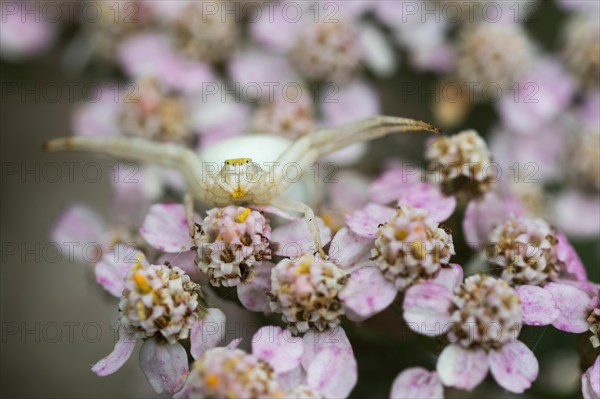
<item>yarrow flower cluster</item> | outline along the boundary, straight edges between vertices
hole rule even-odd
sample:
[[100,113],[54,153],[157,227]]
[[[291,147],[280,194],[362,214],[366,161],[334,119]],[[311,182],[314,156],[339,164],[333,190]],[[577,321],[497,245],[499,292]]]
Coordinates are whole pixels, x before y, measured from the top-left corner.
[[347,273],[332,262],[315,258],[313,254],[306,253],[295,259],[286,259],[277,264],[272,270],[272,285],[270,294],[272,311],[282,313],[282,318],[294,332],[305,332],[310,328],[314,328],[320,331],[337,326],[340,322],[340,316],[344,314],[344,307],[339,295],[347,282]]
[[455,254],[452,236],[431,219],[425,210],[402,205],[397,211],[396,215],[379,227],[372,252],[372,258],[387,279],[394,283],[398,290],[403,290],[416,281],[432,277],[442,267],[448,264],[451,256]]
[[572,17],[565,28],[564,33],[563,53],[566,64],[573,71],[584,87],[590,86],[597,88],[600,83],[600,79],[598,75],[600,72],[600,42],[596,39],[600,33],[600,24],[592,13],[588,15],[577,15]]
[[440,184],[446,194],[454,194],[462,191],[471,197],[479,195],[491,189],[494,176],[487,169],[492,161],[491,154],[485,142],[475,130],[468,130],[452,136],[443,136],[430,141],[425,156],[430,162],[430,169],[435,172],[434,182]]
[[357,42],[359,38],[358,32],[353,29],[352,25],[342,20],[335,22],[324,22],[316,24],[311,29],[307,29],[299,34],[291,51],[291,60],[301,73],[311,80],[342,83],[347,83],[356,75],[361,65],[361,49]]
[[522,321],[521,304],[517,292],[504,281],[488,276],[479,274],[468,277],[463,283],[453,287],[447,287],[431,282],[414,285],[407,291],[404,301],[404,315],[409,327],[416,332],[431,336],[446,334],[450,343],[442,352],[437,363],[437,370],[441,383],[470,391],[480,384],[490,370],[496,381],[507,390],[519,393],[528,388],[538,375],[538,364],[532,352],[521,342],[517,340]]
[[575,180],[575,184],[581,186],[584,190],[598,193],[600,190],[600,148],[596,145],[600,139],[600,126],[595,130],[585,130],[576,135],[572,141],[572,147],[569,158],[571,161],[571,172],[572,176]]
[[122,313],[121,322],[125,325],[134,327],[139,333],[141,337],[152,337],[158,334],[172,344],[180,340],[188,339],[191,328],[199,317],[199,300],[203,297],[200,285],[191,281],[189,276],[180,268],[163,265],[152,265],[144,268],[138,261],[125,278],[125,288],[118,307]]
[[590,325],[589,331],[593,334],[590,338],[590,340],[594,348],[600,347],[600,338],[599,340],[600,332],[600,289],[597,294],[593,297],[591,302],[589,303],[589,307],[591,310],[589,315],[587,321]]
[[270,241],[271,230],[267,220],[260,212],[242,207],[230,206],[225,208],[209,210],[200,227],[197,238],[198,256],[197,267],[210,277],[211,285],[235,286],[252,276],[252,268],[254,264],[271,258]]
[[470,277],[454,291],[451,320],[453,325],[449,333],[450,342],[457,342],[466,348],[477,345],[485,349],[497,348],[517,337],[521,328],[522,317],[521,312],[520,300],[516,292],[506,282],[481,274]]
[[457,72],[463,82],[478,83],[476,89],[480,90],[490,84],[499,85],[500,88],[505,89],[519,81],[523,74],[534,64],[534,48],[521,25],[514,23],[478,23],[473,26],[469,25],[463,33],[457,51],[458,55]]
[[239,349],[215,348],[206,352],[194,362],[187,383],[186,397],[192,398],[196,397],[209,398],[229,397],[234,398],[261,398],[276,397],[279,391],[274,375],[274,371],[268,363]]
[[128,100],[124,102],[117,116],[118,122],[124,134],[165,142],[173,142],[186,144],[190,139],[190,127],[186,118],[187,104],[182,96],[168,93],[166,89],[160,87],[160,83],[155,80],[147,80],[140,82],[139,90]]
[[235,17],[224,18],[221,12],[214,12],[222,7],[226,7],[227,1],[217,2],[194,1],[183,6],[181,11],[170,24],[173,34],[175,45],[186,57],[201,61],[220,62],[226,59],[233,51],[239,41],[240,29]]
[[555,232],[544,220],[521,217],[510,219],[498,227],[490,234],[489,241],[492,246],[489,259],[492,263],[501,267],[501,277],[512,284],[527,284],[540,285],[556,279],[563,268],[561,263],[557,256],[556,249],[557,238]]
[[250,122],[250,131],[255,132],[275,134],[279,134],[294,139],[315,129],[315,120],[313,106],[307,96],[303,96],[299,100],[294,102],[281,100],[277,100],[263,104],[257,108]]

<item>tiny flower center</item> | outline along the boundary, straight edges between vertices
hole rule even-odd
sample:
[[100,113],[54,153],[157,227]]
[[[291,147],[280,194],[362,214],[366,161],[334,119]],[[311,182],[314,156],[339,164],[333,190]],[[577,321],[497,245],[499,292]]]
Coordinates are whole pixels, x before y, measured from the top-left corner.
[[272,369],[268,364],[251,355],[237,349],[230,349],[219,347],[208,350],[195,361],[190,371],[187,383],[189,391],[189,397],[216,398],[275,398],[280,390]]
[[210,373],[212,374],[207,374],[205,378],[206,385],[210,388],[216,388],[219,383],[219,379],[218,375],[214,374]]
[[142,274],[138,273],[134,274],[133,279],[135,282],[140,293],[145,294],[149,293],[152,289],[150,285],[146,279]]
[[486,349],[497,348],[508,342],[516,340],[521,329],[522,315],[520,301],[516,291],[509,286],[505,281],[481,274],[470,276],[455,292],[452,317],[453,327],[448,334],[450,340],[468,348],[475,345]]
[[554,230],[542,219],[522,218],[512,218],[500,225],[490,234],[487,257],[489,262],[500,267],[502,278],[512,285],[521,285],[525,284],[540,285],[557,279],[564,264],[558,258],[556,252],[557,239]]
[[245,222],[248,217],[251,213],[251,209],[250,208],[246,208],[238,215],[237,220],[238,223],[242,223]]
[[215,208],[207,212],[208,216],[203,220],[201,233],[195,238],[198,249],[198,268],[210,277],[210,283],[214,286],[235,286],[252,277],[254,263],[271,259],[270,240],[271,229],[267,220],[260,212],[245,207],[229,206],[224,208]]
[[375,243],[375,247],[372,251],[373,259],[381,270],[386,278],[394,283],[399,290],[403,290],[415,282],[431,277],[449,263],[450,258],[454,253],[452,237],[434,221],[430,219],[425,210],[403,206],[392,219],[379,227]]
[[306,253],[297,259],[284,259],[273,269],[271,278],[272,288],[269,295],[271,299],[271,310],[282,314],[282,318],[294,333],[305,332],[310,328],[314,328],[320,331],[337,326],[344,311],[343,305],[338,295],[347,283],[347,273],[332,262],[318,259],[311,253]]
[[152,337],[159,335],[171,344],[188,338],[190,330],[200,316],[201,308],[199,301],[202,295],[200,286],[192,281],[180,268],[163,265],[154,265],[144,266],[137,263],[124,279],[125,287],[118,307],[122,313],[121,322],[137,329],[138,334],[142,337]]

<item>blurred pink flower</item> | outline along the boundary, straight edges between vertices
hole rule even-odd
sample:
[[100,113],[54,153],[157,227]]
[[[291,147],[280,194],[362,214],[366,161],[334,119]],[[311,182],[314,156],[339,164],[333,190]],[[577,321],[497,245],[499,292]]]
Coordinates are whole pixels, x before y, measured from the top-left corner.
[[[252,354],[246,353],[235,347],[237,343],[231,344],[227,347],[210,349],[197,359],[193,366],[182,390],[175,397],[182,399],[200,396],[221,397],[232,394],[236,397],[287,397],[310,398],[329,397],[344,398],[349,395],[357,380],[357,366],[350,343],[343,329],[339,328],[323,333],[309,332],[301,338],[292,336],[287,330],[272,326],[265,326],[258,330],[252,338]],[[226,366],[233,363],[239,366],[234,368]]]
[[565,108],[569,105],[575,92],[575,83],[557,60],[549,59],[537,59],[532,69],[525,74],[517,84],[517,88],[514,92],[503,95],[500,100],[498,106],[499,113],[504,125],[513,132],[520,134],[538,136],[539,132],[563,113]]
[[600,232],[600,195],[584,193],[577,190],[570,189],[562,193],[555,197],[552,206],[551,220],[555,224],[570,237],[579,238],[584,238],[597,237]]
[[202,92],[206,84],[215,82],[215,75],[210,65],[202,62],[185,59],[172,48],[167,36],[160,33],[141,33],[130,37],[120,43],[118,51],[120,63],[127,75],[134,79],[154,78],[166,86],[184,93],[197,93]]
[[600,398],[600,356],[598,356],[592,366],[588,368],[581,378],[582,392],[584,399],[596,399]]
[[424,1],[415,2],[415,1],[400,0],[398,1],[382,1],[372,2],[372,7],[375,14],[384,24],[390,28],[397,43],[408,51],[409,61],[412,67],[419,70],[429,70],[441,73],[449,72],[454,68],[455,60],[455,52],[449,40],[449,31],[452,26],[446,18],[441,18],[430,15],[424,13],[425,8],[431,9],[431,5]]
[[443,399],[444,395],[443,386],[436,372],[430,372],[422,368],[417,367],[407,369],[400,373],[393,382],[390,394],[390,399]]
[[250,24],[250,33],[257,44],[275,53],[287,55],[297,71],[307,79],[344,84],[352,80],[363,66],[367,66],[379,75],[389,75],[395,70],[396,65],[393,53],[382,34],[372,26],[357,20],[367,6],[341,6],[334,19],[330,21],[326,20],[327,10],[327,2],[317,2],[314,6],[324,13],[322,18],[313,19],[313,12],[308,8],[309,4],[304,5],[298,20],[286,18],[285,8],[290,2],[284,1],[276,6],[272,18],[263,18]]
[[0,36],[0,57],[6,60],[18,62],[41,53],[48,49],[54,42],[57,36],[59,27],[58,21],[54,21],[48,20],[44,14],[40,3],[26,1],[21,2],[3,3],[1,8],[0,19],[0,28],[2,32]]

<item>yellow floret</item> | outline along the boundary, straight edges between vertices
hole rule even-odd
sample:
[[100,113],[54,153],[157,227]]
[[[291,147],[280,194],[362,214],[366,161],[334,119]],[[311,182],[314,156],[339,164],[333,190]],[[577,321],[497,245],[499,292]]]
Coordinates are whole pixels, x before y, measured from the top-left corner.
[[245,222],[248,217],[251,213],[251,209],[249,208],[245,208],[236,218],[238,223],[242,223]]

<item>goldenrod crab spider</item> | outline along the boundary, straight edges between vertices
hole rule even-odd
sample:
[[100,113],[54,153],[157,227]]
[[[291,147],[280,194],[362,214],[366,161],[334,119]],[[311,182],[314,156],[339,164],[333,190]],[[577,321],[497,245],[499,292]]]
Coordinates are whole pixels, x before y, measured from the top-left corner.
[[[292,182],[284,176],[283,170],[288,163],[296,163],[303,172],[320,158],[355,143],[371,140],[393,133],[415,131],[428,131],[439,133],[438,129],[428,123],[411,119],[387,116],[375,116],[364,120],[333,128],[320,129],[302,136],[293,142],[278,136],[260,135],[248,135],[226,140],[204,151],[199,155],[192,150],[177,144],[161,143],[141,138],[121,136],[109,137],[70,137],[51,140],[46,145],[47,150],[83,150],[107,155],[124,160],[146,162],[178,170],[186,180],[192,197],[213,206],[225,206],[230,204],[271,206],[286,212],[298,212],[303,214],[320,255],[326,257],[321,244],[319,229],[313,210],[305,203],[280,195],[289,188]],[[262,165],[247,154],[253,152],[262,158]],[[211,168],[216,164],[221,165],[220,172]]]

